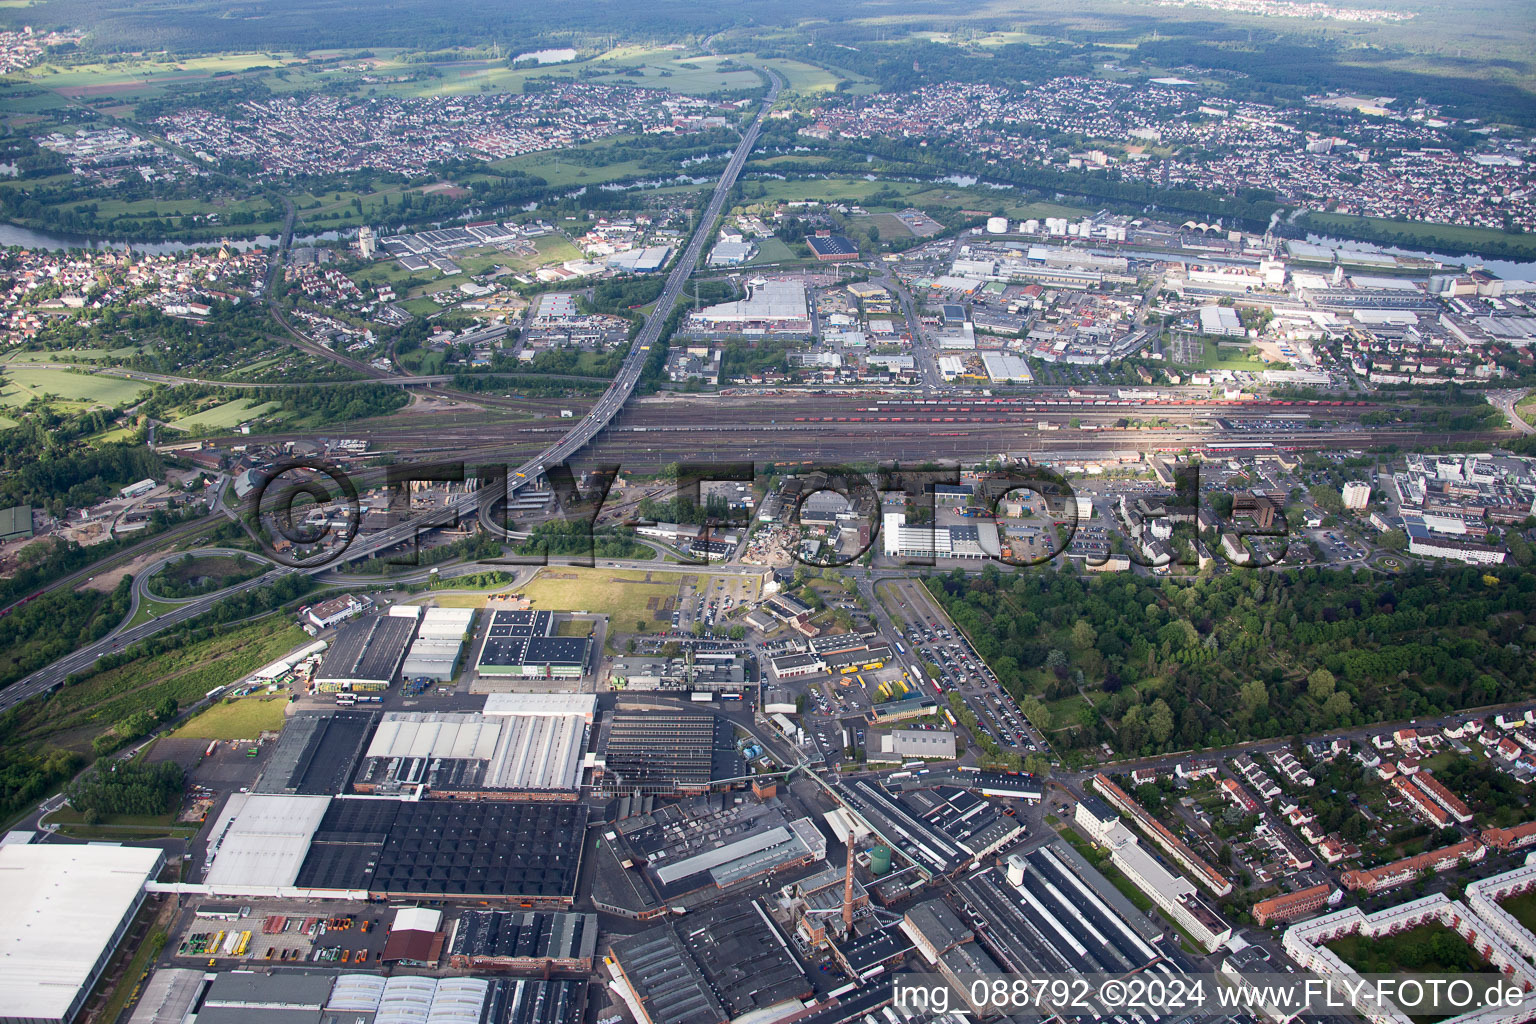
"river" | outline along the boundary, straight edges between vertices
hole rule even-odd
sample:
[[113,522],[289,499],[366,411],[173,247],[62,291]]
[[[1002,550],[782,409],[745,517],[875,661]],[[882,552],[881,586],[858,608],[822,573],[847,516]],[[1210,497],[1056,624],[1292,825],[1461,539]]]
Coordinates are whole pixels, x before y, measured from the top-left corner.
[[[18,247],[31,249],[61,250],[86,248],[99,249],[119,249],[127,247],[137,252],[154,255],[163,255],[197,249],[216,248],[224,244],[239,250],[275,247],[279,241],[278,237],[264,234],[247,239],[211,240],[196,242],[169,241],[155,242],[130,242],[112,241],[36,231],[11,224],[0,223],[0,247]],[[333,230],[315,234],[294,237],[293,245],[308,245],[328,241],[337,241],[343,237],[341,232]]]

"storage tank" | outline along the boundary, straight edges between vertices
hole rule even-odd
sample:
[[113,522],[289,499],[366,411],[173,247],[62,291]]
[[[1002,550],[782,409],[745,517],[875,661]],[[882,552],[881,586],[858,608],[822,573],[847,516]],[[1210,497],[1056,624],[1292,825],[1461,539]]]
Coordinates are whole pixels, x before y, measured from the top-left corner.
[[1009,222],[1006,217],[989,217],[986,223],[986,231],[990,234],[1007,234]]
[[870,865],[872,873],[877,877],[885,875],[891,870],[892,852],[888,846],[878,845],[872,848],[870,855]]

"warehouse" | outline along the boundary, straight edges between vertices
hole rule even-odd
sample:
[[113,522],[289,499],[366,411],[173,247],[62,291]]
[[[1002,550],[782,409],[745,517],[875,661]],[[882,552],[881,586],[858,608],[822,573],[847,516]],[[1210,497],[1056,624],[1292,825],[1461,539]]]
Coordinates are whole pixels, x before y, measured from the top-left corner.
[[948,730],[894,729],[879,735],[879,751],[875,759],[902,761],[909,759],[952,759],[956,757],[956,742],[954,733]]
[[436,978],[416,976],[394,976],[387,979],[379,976],[351,974],[338,977],[325,1005],[326,1015],[339,1020],[357,1019],[356,1015],[373,1014],[373,1024],[480,1024],[492,984],[489,980],[474,978]]
[[205,974],[202,970],[163,968],[154,973],[146,984],[128,1024],[182,1024],[206,986]]
[[493,610],[476,666],[477,673],[482,676],[507,676],[527,678],[579,678],[585,674],[593,643],[591,637],[561,637],[556,635],[557,623],[553,614],[546,611],[521,610],[502,607]]
[[733,743],[733,727],[710,714],[659,710],[651,711],[616,711],[607,721],[599,745],[603,755],[600,783],[607,791],[662,795],[685,795],[705,792],[716,782],[744,777],[746,769]]
[[690,329],[712,333],[727,333],[751,336],[769,334],[810,334],[811,326],[804,283],[796,280],[780,281],[757,278],[748,283],[748,296],[743,299],[707,306],[690,315],[687,324]]
[[251,792],[266,794],[338,795],[344,792],[372,731],[376,713],[362,711],[300,711],[288,717],[277,743]]
[[1021,357],[1013,354],[998,352],[984,352],[981,357],[988,377],[995,383],[1030,383],[1033,377],[1026,361]]
[[417,633],[417,638],[411,646],[401,670],[402,678],[409,681],[446,682],[453,680],[464,641],[471,631],[475,612],[469,609],[431,607],[424,610]]
[[598,932],[597,916],[593,914],[470,910],[461,914],[455,924],[448,946],[451,966],[461,969],[543,971],[550,969],[590,973],[594,962]]
[[766,1012],[770,1007],[796,1008],[793,1000],[808,1001],[814,989],[791,952],[781,930],[755,901],[740,901],[614,940],[610,945],[611,969],[623,997],[637,1020],[653,1024],[718,1024],[742,1018],[773,1020],[779,1017]]
[[279,795],[233,794],[210,834],[206,893],[223,896],[305,896],[317,898],[397,897],[503,899],[541,907],[565,907],[573,900],[588,809],[575,804],[478,803],[438,800],[407,801]]
[[334,976],[328,973],[310,972],[285,972],[281,975],[243,971],[221,973],[214,977],[196,1016],[197,1024],[320,1024],[321,1010],[332,991]]
[[[435,795],[463,799],[575,799],[584,767],[589,725],[580,713],[472,713],[394,712],[385,714],[367,750],[353,787],[360,793],[397,794],[424,786]],[[596,702],[592,696],[577,701]]]
[[566,804],[480,803],[435,800],[399,801],[342,798],[331,801],[296,879],[299,888],[337,892],[367,891],[376,897],[404,897],[502,899],[543,907],[565,907],[573,903],[588,810],[583,806]]
[[276,895],[293,886],[310,846],[310,842],[331,801],[327,796],[315,796],[232,793],[209,832],[204,883],[215,894]]
[[322,692],[384,690],[395,678],[417,624],[413,617],[390,614],[364,619],[339,632],[320,664],[315,677],[316,687]]
[[0,988],[5,997],[0,1009],[0,1021],[65,1022],[75,1019],[143,902],[146,884],[155,879],[164,861],[161,850],[108,845],[19,844],[0,845],[0,905],[6,909],[0,920]]

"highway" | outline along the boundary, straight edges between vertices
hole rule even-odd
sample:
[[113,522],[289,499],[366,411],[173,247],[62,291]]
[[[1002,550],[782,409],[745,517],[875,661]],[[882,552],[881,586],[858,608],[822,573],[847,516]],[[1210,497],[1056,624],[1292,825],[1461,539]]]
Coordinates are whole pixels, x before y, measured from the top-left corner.
[[[625,406],[641,376],[652,346],[658,343],[665,322],[699,260],[703,248],[784,84],[775,72],[765,69],[770,85],[758,113],[744,133],[686,244],[612,385],[592,409],[568,433],[513,472],[506,488],[510,495],[533,483],[547,466],[562,463],[592,441]],[[331,570],[335,563],[303,568],[279,567],[223,591],[188,601],[170,612],[75,651],[0,691],[0,711],[41,693],[102,657],[171,626],[204,614],[218,599],[265,585],[290,572],[324,573]],[[353,543],[342,556],[343,562],[367,557],[412,539],[421,527],[421,520],[411,520]],[[461,512],[481,499],[478,491],[456,497],[448,509]],[[283,242],[291,236],[292,207]],[[271,269],[274,280],[281,259],[273,259]],[[433,512],[429,521],[441,521],[442,510]]]

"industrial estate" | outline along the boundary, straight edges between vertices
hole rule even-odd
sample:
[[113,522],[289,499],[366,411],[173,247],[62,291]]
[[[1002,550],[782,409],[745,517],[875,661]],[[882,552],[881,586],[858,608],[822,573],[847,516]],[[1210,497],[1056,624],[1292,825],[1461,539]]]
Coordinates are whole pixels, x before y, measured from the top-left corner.
[[[967,1022],[1526,1024],[1536,1010],[1536,33],[1519,0],[1351,6],[1281,0],[1091,0],[1079,11],[1036,0],[965,12],[911,2],[848,5],[432,4],[93,5],[36,0],[0,12],[0,1024],[961,1024]],[[1406,977],[1461,981],[1477,998],[1427,1007],[1386,986]]]

